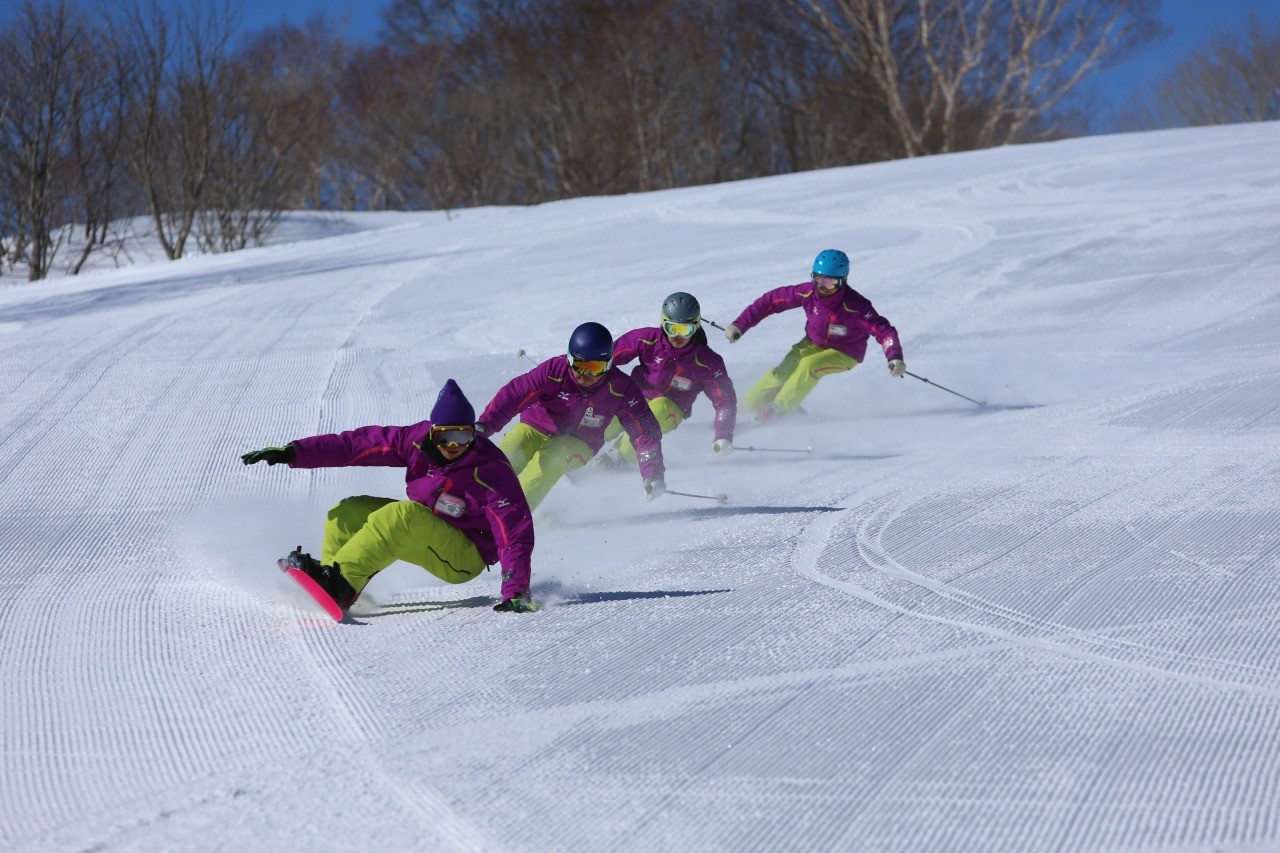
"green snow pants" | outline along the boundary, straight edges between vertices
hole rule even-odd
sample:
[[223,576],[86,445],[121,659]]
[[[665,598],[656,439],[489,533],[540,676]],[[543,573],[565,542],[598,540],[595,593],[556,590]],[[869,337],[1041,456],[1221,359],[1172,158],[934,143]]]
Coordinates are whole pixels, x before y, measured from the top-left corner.
[[[679,407],[667,397],[658,397],[647,401],[659,424],[663,435],[671,432],[682,423],[684,416]],[[630,462],[636,462],[637,456],[629,435],[624,432],[619,420],[616,416],[606,429],[605,436],[606,444],[621,434],[622,436],[617,445],[622,458]]]
[[531,510],[539,505],[556,482],[567,473],[585,465],[594,455],[590,447],[579,439],[565,435],[549,436],[523,423],[518,423],[506,433],[499,446],[511,463],[525,494]]
[[426,507],[414,501],[367,496],[352,496],[344,499],[329,510],[325,521],[321,563],[329,565],[337,564],[342,574],[357,592],[361,591],[371,577],[397,560],[420,566],[435,576],[449,583],[463,583],[476,577],[486,566],[479,552],[462,531],[438,517]]
[[855,359],[837,350],[818,347],[806,338],[793,346],[780,364],[762,376],[743,398],[744,405],[751,410],[759,412],[772,403],[781,414],[795,411],[804,399],[824,376],[853,369],[858,363]]

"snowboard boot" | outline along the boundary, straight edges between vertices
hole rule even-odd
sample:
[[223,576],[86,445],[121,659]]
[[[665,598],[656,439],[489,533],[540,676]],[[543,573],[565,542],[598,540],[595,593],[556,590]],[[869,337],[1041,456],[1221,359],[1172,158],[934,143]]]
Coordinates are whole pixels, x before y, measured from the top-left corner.
[[358,599],[358,594],[341,573],[337,565],[323,565],[308,554],[302,552],[300,546],[287,559],[315,581],[334,601],[342,610],[346,610]]

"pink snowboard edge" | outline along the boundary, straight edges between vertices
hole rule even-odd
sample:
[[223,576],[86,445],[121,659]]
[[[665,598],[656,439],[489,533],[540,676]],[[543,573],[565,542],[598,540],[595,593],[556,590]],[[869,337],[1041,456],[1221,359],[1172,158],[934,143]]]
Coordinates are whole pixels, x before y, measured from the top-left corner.
[[342,610],[337,604],[313,579],[297,568],[291,567],[283,567],[284,572],[292,577],[325,611],[330,617],[339,622],[343,621],[344,615]]

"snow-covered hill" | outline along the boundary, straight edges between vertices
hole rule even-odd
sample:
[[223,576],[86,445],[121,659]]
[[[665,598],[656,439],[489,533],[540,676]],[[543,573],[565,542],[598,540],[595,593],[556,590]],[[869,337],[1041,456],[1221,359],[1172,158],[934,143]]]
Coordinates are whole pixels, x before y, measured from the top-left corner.
[[[317,221],[315,240],[299,218],[273,247],[0,290],[0,848],[19,850],[1037,850],[1280,849],[1280,124],[1076,140],[627,197],[576,200],[539,207]],[[909,370],[992,405],[982,409],[913,379],[892,380],[880,356],[818,386],[803,418],[740,431],[738,444],[813,449],[813,454],[740,453],[715,461],[708,403],[665,442],[670,488],[731,497],[728,506],[671,496],[646,504],[637,474],[589,471],[558,485],[536,514],[535,593],[550,606],[531,616],[492,613],[497,572],[452,588],[405,564],[378,575],[349,624],[322,619],[273,567],[297,543],[317,551],[324,509],[347,494],[403,495],[400,471],[371,469],[296,471],[239,464],[240,452],[309,434],[424,418],[443,380],[453,376],[480,407],[533,357],[559,354],[577,323],[597,319],[617,332],[653,323],[668,292],[688,289],[722,325],[766,289],[803,280],[815,253],[833,246],[853,256],[853,282],[901,331]],[[774,316],[733,347],[713,337],[741,392],[802,335],[800,316]]]

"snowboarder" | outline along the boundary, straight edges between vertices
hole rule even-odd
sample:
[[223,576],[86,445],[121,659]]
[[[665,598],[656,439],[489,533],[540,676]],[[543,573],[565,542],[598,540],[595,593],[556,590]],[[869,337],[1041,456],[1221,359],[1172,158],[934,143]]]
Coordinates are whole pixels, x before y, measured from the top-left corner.
[[494,435],[519,413],[521,421],[505,435],[499,446],[509,458],[531,507],[537,507],[560,477],[586,464],[603,446],[605,429],[616,416],[639,452],[640,469],[647,498],[651,500],[665,493],[664,468],[661,446],[661,431],[635,382],[613,364],[614,344],[611,333],[602,324],[591,322],[580,324],[571,335],[567,357],[555,356],[509,382],[497,392],[477,421],[477,430]]
[[407,500],[368,496],[346,497],[327,512],[320,561],[298,550],[288,557],[345,611],[352,605],[373,576],[397,560],[415,564],[450,584],[473,580],[488,564],[502,564],[502,600],[493,610],[527,612],[538,609],[529,592],[534,532],[530,509],[508,460],[489,439],[477,434],[474,409],[454,380],[449,379],[439,393],[428,420],[407,426],[367,426],[341,433],[297,439],[282,447],[270,447],[242,455],[243,464],[286,463],[292,468],[382,466],[405,467]]
[[783,361],[765,374],[744,396],[744,403],[763,420],[795,411],[821,378],[830,374],[849,371],[864,359],[868,336],[874,336],[884,350],[890,375],[896,378],[904,377],[906,367],[896,328],[876,312],[870,301],[846,284],[851,263],[843,251],[828,249],[817,254],[812,269],[811,282],[782,287],[767,292],[753,302],[723,332],[731,344],[768,316],[795,308],[803,308],[806,314],[806,335],[792,347]]
[[[722,358],[709,347],[697,299],[688,293],[676,292],[667,297],[662,306],[660,327],[639,328],[622,335],[614,345],[614,362],[620,365],[639,359],[631,376],[643,393],[663,433],[671,432],[692,414],[692,406],[699,394],[705,392],[715,410],[713,452],[717,458],[731,454],[738,399]],[[606,453],[631,462],[636,461],[636,454],[628,436],[623,435]],[[605,432],[605,441],[613,441],[623,430],[616,418]]]

